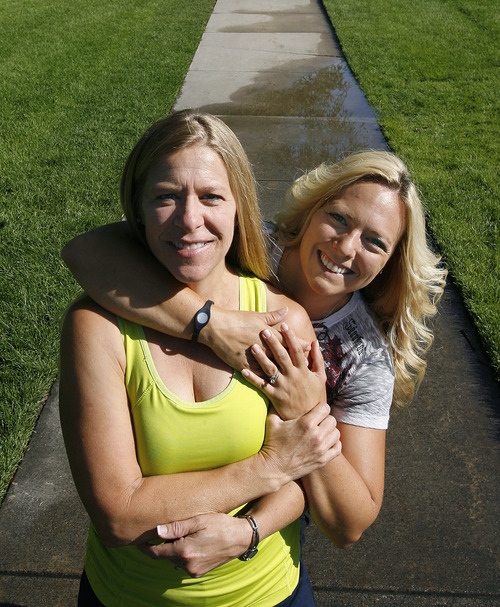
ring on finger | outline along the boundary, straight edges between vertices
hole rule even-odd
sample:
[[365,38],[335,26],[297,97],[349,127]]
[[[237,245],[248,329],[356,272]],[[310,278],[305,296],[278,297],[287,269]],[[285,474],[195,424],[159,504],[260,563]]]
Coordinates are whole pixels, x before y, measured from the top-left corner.
[[276,382],[280,374],[280,372],[278,369],[277,372],[269,377],[268,379],[268,383],[273,386]]

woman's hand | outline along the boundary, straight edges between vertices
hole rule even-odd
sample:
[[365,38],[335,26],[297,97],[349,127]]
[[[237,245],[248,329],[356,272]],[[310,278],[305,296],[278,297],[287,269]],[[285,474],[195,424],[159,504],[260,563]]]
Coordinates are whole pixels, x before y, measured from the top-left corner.
[[[259,364],[266,379],[263,379],[252,370],[246,368],[242,370],[242,374],[254,385],[265,393],[269,398],[282,419],[294,419],[309,411],[319,402],[326,399],[326,377],[323,358],[317,340],[312,343],[311,347],[310,360],[306,359],[302,344],[293,331],[285,324],[281,324],[282,345],[274,332],[267,329],[262,332],[262,338],[271,354],[271,358],[257,343],[253,345],[251,350],[255,359]],[[269,379],[277,375],[275,381],[271,383]]]
[[266,423],[266,435],[264,444],[259,454],[266,458],[269,468],[276,471],[283,478],[290,480],[299,479],[324,466],[340,454],[342,448],[335,418],[330,413],[330,408],[326,402],[320,402],[303,416],[293,420],[284,420],[272,409],[268,415]]
[[[241,555],[247,551],[253,538],[252,528],[245,519],[232,517],[226,514],[208,513],[157,527],[157,537],[164,539],[165,544],[155,546],[144,543],[138,546],[147,555],[155,559],[169,559],[178,567],[184,569],[190,576],[197,577]],[[295,521],[303,512],[306,506],[304,492],[300,484],[296,482],[290,482],[278,491],[267,495],[251,503],[247,512],[253,515],[257,521],[261,541]]]
[[245,519],[232,517],[226,514],[213,513],[197,516],[189,519],[158,526],[157,531],[160,538],[167,541],[163,544],[156,545],[144,544],[138,545],[139,549],[153,559],[168,559],[188,573],[191,577],[198,578],[215,568],[243,554],[249,548],[252,538],[252,529]]
[[[251,350],[252,345],[259,341],[262,348],[267,349],[266,340],[260,338],[266,330],[273,334],[278,343],[283,342],[283,338],[280,332],[276,330],[276,326],[283,321],[288,312],[288,307],[265,313],[227,310],[213,306],[210,321],[200,334],[199,341],[211,348],[214,353],[231,367],[239,370],[250,367],[256,376],[264,376],[261,367],[255,359]],[[296,342],[302,350],[303,359],[310,349],[310,344],[295,337]]]

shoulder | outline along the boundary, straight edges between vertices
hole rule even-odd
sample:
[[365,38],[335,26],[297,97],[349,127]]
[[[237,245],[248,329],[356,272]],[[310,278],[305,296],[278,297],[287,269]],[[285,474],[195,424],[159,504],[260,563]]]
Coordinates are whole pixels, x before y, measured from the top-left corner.
[[298,336],[311,341],[315,339],[315,334],[309,316],[303,307],[293,300],[281,293],[272,285],[266,283],[268,310],[276,310],[285,307],[289,308],[285,321],[294,331]]
[[74,300],[67,308],[64,317],[64,323],[63,328],[67,327],[92,329],[94,324],[103,326],[112,325],[117,326],[116,317],[111,313],[100,306],[87,295],[84,295]]
[[61,351],[63,355],[69,351],[78,351],[87,356],[95,356],[97,352],[115,353],[120,360],[124,351],[123,344],[116,317],[85,295],[74,300],[67,309],[64,318],[61,334]]

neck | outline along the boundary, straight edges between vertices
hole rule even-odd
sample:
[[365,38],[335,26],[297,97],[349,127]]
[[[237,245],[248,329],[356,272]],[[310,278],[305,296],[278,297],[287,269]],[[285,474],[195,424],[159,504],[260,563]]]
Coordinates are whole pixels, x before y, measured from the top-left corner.
[[218,306],[230,310],[235,310],[239,309],[239,278],[238,273],[228,266],[218,277],[207,277],[206,279],[193,283],[185,283],[189,288],[205,300],[210,299]]

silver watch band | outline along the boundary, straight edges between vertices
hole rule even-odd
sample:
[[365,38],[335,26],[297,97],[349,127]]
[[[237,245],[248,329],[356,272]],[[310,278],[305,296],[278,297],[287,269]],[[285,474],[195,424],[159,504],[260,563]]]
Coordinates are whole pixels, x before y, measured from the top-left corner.
[[253,534],[252,537],[252,541],[249,548],[245,553],[238,557],[241,561],[248,561],[256,555],[258,551],[257,547],[259,543],[260,539],[258,527],[257,523],[252,515],[247,514],[243,515],[237,515],[237,518],[243,518],[247,519],[252,529]]

